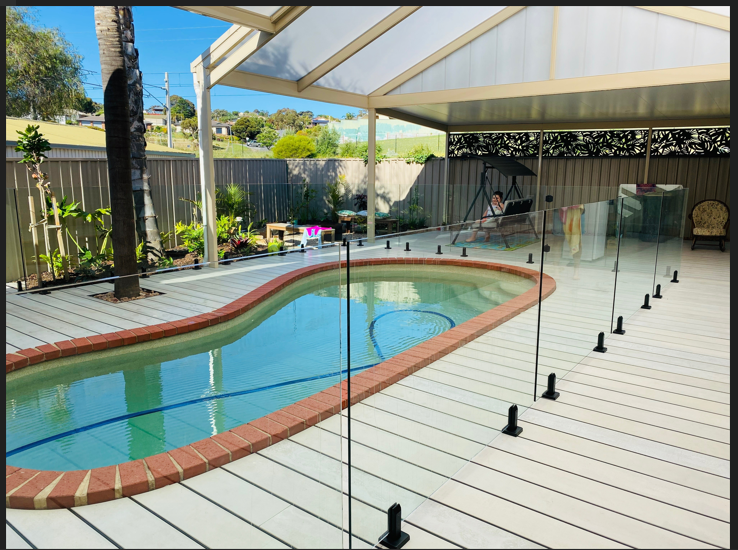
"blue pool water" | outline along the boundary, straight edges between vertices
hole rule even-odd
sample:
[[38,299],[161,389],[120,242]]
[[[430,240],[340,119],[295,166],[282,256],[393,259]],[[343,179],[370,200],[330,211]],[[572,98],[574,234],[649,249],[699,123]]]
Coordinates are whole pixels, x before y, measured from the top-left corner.
[[[197,441],[268,414],[337,383],[346,368],[346,311],[345,286],[339,286],[337,270],[307,278],[283,291],[228,326],[209,329],[158,343],[78,358],[54,368],[22,370],[6,380],[6,463],[17,466],[40,469],[71,470],[105,466],[149,456]],[[351,373],[357,373],[472,318],[528,290],[534,283],[521,277],[499,272],[455,268],[384,266],[352,269],[351,300]]]

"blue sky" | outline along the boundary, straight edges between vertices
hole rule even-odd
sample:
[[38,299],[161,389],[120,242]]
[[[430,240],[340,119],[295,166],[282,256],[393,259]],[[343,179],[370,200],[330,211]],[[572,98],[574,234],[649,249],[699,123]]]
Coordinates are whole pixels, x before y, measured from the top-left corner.
[[[231,25],[230,24],[170,7],[133,6],[133,13],[136,36],[135,42],[139,51],[140,63],[146,92],[154,96],[145,95],[144,102],[145,107],[156,104],[163,104],[165,97],[164,90],[156,87],[164,87],[164,71],[169,72],[170,94],[184,97],[195,103],[195,98],[190,63]],[[94,25],[94,8],[90,6],[54,7],[39,6],[35,8],[38,26],[57,27],[84,58],[83,67],[90,72],[85,78],[87,95],[102,104],[102,95],[98,46]],[[211,91],[212,108],[243,111],[263,109],[272,113],[283,107],[292,108],[298,111],[310,110],[316,114],[325,114],[340,118],[348,112],[358,113],[357,108],[218,86]]]

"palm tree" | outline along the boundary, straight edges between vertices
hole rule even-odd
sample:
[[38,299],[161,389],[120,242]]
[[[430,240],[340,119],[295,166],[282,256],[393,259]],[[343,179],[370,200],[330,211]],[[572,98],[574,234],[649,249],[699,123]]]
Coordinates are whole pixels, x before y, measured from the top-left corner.
[[143,95],[142,74],[139,69],[139,60],[138,51],[134,46],[135,36],[131,6],[118,6],[123,50],[127,73],[130,116],[132,163],[132,179],[133,195],[136,218],[136,228],[140,242],[146,241],[147,245],[147,259],[152,263],[157,261],[162,254],[160,234],[148,180],[149,176],[146,164],[146,156],[145,125],[143,119]]
[[112,237],[115,271],[117,276],[127,276],[115,279],[115,297],[119,299],[139,296],[140,290],[137,274],[135,227],[132,194],[130,125],[126,67],[123,52],[118,8],[114,6],[95,6],[94,10],[96,31],[100,54],[106,129],[106,143],[108,174],[110,189],[112,228]]

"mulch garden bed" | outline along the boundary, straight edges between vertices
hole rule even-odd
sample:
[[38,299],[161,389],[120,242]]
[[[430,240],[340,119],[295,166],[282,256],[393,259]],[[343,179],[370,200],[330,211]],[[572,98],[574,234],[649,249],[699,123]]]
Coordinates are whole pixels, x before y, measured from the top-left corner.
[[151,290],[143,288],[140,289],[140,294],[137,296],[129,298],[123,298],[119,299],[114,297],[114,290],[106,293],[97,294],[90,296],[92,297],[112,303],[121,303],[157,296],[164,294],[164,293]]

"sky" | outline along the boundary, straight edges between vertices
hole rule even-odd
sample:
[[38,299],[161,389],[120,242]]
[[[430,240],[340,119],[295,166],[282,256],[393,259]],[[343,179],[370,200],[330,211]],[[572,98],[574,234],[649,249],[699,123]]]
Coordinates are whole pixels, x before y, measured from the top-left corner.
[[[145,91],[144,104],[145,108],[158,104],[165,105],[164,73],[169,72],[170,95],[178,95],[196,103],[190,63],[231,26],[227,23],[170,7],[133,6],[133,15],[135,34],[135,44],[139,52],[139,60]],[[45,27],[57,27],[65,37],[83,57],[83,66],[87,73],[84,79],[87,96],[102,104],[102,93],[98,44],[94,24],[94,8],[90,6],[55,7],[40,6],[33,9],[37,18],[36,24]],[[281,108],[292,108],[298,111],[311,110],[315,115],[325,114],[341,119],[347,112],[358,113],[356,108],[221,86],[216,86],[211,92],[211,108],[242,112],[258,109],[272,113]]]

